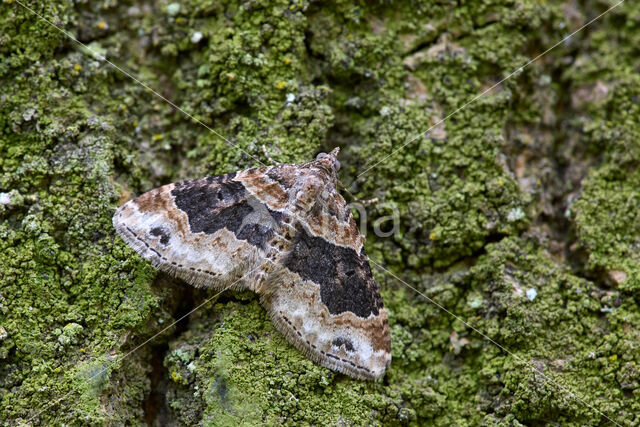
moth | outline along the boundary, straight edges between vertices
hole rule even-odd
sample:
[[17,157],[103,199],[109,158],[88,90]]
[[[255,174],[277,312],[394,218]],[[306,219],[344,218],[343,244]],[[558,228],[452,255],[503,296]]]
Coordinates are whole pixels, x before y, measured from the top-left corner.
[[300,164],[281,164],[170,184],[151,190],[117,208],[112,224],[125,242],[159,269],[194,286],[223,290],[229,288],[256,291],[276,328],[287,340],[315,362],[330,369],[361,379],[380,379],[391,362],[391,348],[387,314],[363,246],[364,238],[360,235],[349,207],[337,190],[338,152],[338,147],[328,154],[321,153],[312,161]]

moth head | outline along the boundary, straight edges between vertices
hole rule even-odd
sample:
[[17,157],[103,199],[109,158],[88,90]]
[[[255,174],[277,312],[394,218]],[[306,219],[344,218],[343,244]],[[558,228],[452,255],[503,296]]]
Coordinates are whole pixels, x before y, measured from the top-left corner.
[[340,162],[336,159],[339,152],[339,147],[334,148],[329,154],[323,153],[318,154],[316,158],[316,162],[318,162],[329,169],[331,169],[335,172],[339,171],[340,167]]

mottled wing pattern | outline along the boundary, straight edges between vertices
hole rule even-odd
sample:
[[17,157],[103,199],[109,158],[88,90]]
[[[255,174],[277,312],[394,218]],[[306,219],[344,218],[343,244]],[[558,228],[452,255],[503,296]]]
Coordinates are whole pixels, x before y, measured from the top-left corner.
[[[317,363],[358,378],[377,379],[383,375],[391,360],[389,328],[387,316],[378,287],[372,275],[363,246],[363,240],[358,231],[350,209],[331,181],[312,168],[298,168],[296,180],[282,177],[292,171],[274,168],[271,173],[281,175],[279,181],[289,183],[288,188],[283,187],[289,194],[286,206],[282,206],[292,217],[283,224],[279,243],[273,245],[273,250],[266,262],[273,264],[273,272],[268,277],[265,285],[258,289],[263,304],[268,310],[274,323],[287,339]],[[244,183],[247,188],[267,187],[276,179],[264,175],[252,178],[254,184]]]
[[347,254],[343,249],[326,245],[312,246],[315,242],[308,234],[300,232],[291,251],[268,279],[267,292],[262,294],[262,302],[269,312],[276,327],[288,340],[314,361],[322,365],[357,378],[376,379],[382,377],[391,360],[389,330],[387,316],[376,284],[371,274],[365,253],[357,254],[351,250]]
[[[161,270],[180,278],[196,286],[223,288],[239,278],[250,269],[260,265],[267,251],[267,244],[277,226],[278,213],[273,213],[274,217],[269,217],[269,211],[260,209],[262,204],[246,191],[243,184],[234,179],[236,174],[223,175],[171,184],[152,190],[121,206],[113,217],[113,224],[119,234],[127,243]],[[240,282],[233,287],[244,287],[246,282]]]
[[358,231],[348,205],[336,190],[337,150],[329,154],[320,154],[314,161],[298,165],[283,165],[245,170],[231,174],[172,184],[150,191],[120,207],[113,218],[114,227],[128,244],[159,268],[196,286],[211,286],[222,290],[244,275],[244,280],[233,287],[251,289],[258,293],[278,330],[294,345],[319,364],[358,378],[375,379],[382,377],[391,360],[389,328],[385,309]]

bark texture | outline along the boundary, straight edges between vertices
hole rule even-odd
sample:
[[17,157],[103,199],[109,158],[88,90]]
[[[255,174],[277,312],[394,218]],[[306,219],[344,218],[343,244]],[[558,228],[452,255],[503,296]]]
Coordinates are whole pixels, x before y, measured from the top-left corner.
[[[522,0],[338,2],[205,0],[169,1],[3,1],[0,5],[0,385],[1,425],[75,425],[168,424],[459,425],[611,425],[638,425],[640,407],[640,9],[634,1],[624,3],[394,155],[388,155],[614,4],[607,0],[552,1]],[[280,162],[301,162],[339,145],[342,182],[360,199],[379,198],[368,210],[368,255],[392,273],[373,267],[389,311],[394,359],[384,380],[375,383],[354,380],[313,364],[277,334],[253,293],[225,293],[171,328],[163,329],[214,295],[159,274],[116,236],[110,221],[117,206],[135,195],[172,181],[230,172],[268,162],[261,145]],[[202,122],[198,124],[100,58],[104,56]],[[391,212],[399,212],[398,230],[391,237],[377,237],[372,226],[388,230]],[[503,347],[497,346],[433,303],[441,305]],[[51,24],[77,37],[99,56],[80,47]],[[395,274],[433,302],[393,278]],[[225,136],[236,149],[202,124]]]

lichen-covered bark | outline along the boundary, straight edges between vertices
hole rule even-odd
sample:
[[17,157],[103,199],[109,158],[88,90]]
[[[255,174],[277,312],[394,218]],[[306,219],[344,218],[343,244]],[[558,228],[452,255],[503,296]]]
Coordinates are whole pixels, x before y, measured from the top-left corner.
[[[624,4],[395,154],[388,155],[614,3],[603,1],[557,1],[511,0],[396,2],[221,1],[27,2],[36,12],[125,69],[232,142],[234,147],[85,50],[16,2],[5,0],[0,6],[0,374],[0,418],[3,424],[205,424],[424,425],[611,424],[598,410],[623,426],[640,423],[640,306],[640,76],[640,11],[632,1]],[[117,238],[110,221],[116,206],[132,196],[164,183],[251,167],[266,161],[261,145],[279,162],[306,161],[319,151],[341,146],[342,180],[358,198],[380,198],[369,210],[369,224],[396,209],[400,215],[399,232],[385,239],[368,232],[368,255],[393,273],[374,268],[390,316],[394,362],[381,383],[357,381],[312,364],[275,331],[254,295],[225,293],[172,327],[162,330],[214,295],[161,275]],[[394,274],[475,328],[477,332],[393,278]]]

